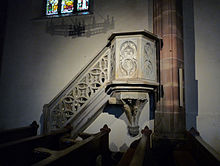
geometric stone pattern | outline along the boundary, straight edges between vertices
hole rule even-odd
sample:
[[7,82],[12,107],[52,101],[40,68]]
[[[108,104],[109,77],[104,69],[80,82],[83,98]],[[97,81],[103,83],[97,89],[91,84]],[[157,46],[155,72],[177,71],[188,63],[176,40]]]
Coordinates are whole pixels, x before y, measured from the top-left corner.
[[156,46],[155,42],[154,42],[147,40],[144,39],[142,43],[143,44],[142,46],[143,50],[143,54],[142,59],[143,57],[142,64],[143,62],[142,68],[143,74],[143,78],[147,79],[148,80],[156,81],[157,77],[156,79]]
[[[134,82],[148,85],[149,82],[152,85],[158,85],[157,74],[156,46],[155,39],[151,39],[141,34],[137,34],[135,35],[117,36],[111,41],[109,46],[104,48],[99,55],[94,58],[89,64],[75,79],[48,104],[44,107],[45,121],[45,131],[49,131],[54,130],[65,127],[69,123],[73,124],[73,120],[78,123],[76,119],[83,114],[84,115],[88,113],[92,102],[95,96],[98,97],[101,90],[105,89],[107,84],[116,83],[123,83],[129,80]],[[136,115],[132,117],[139,118]],[[100,103],[94,103],[98,105]]]
[[135,43],[131,41],[126,41],[122,43],[120,47],[120,61],[119,65],[120,69],[120,74],[124,77],[129,77],[133,75],[137,70],[137,47]]
[[80,76],[82,78],[77,81],[78,82],[73,82],[74,86],[72,88],[68,93],[64,95],[54,108],[54,109],[50,111],[51,115],[50,114],[51,120],[51,129],[54,129],[63,127],[69,119],[73,118],[74,115],[78,113],[83,106],[85,106],[88,101],[93,97],[96,92],[102,88],[103,88],[103,84],[107,82],[108,78],[109,51],[107,53],[100,57],[100,58],[85,74]]
[[110,65],[110,73],[109,73],[111,81],[114,77],[115,79],[115,71],[116,73],[115,69],[116,57],[115,58],[116,54],[115,56],[116,49],[115,51],[116,47],[115,49],[115,44],[112,44],[111,46],[111,50]]
[[125,80],[129,79],[134,80],[140,80],[157,83],[157,71],[156,50],[156,43],[148,38],[141,35],[135,35],[133,36],[126,36],[121,37],[121,36],[117,37],[114,42],[115,46],[116,46],[114,52],[116,58],[115,67],[115,76],[114,80]]

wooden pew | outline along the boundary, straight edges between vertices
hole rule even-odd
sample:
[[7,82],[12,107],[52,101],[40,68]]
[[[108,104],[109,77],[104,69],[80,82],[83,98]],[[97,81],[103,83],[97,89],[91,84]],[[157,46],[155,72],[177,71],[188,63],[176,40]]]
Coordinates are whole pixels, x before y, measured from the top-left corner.
[[197,129],[191,128],[189,132],[187,132],[189,142],[191,145],[191,152],[192,154],[195,158],[198,161],[199,165],[206,166],[204,165],[213,166],[220,166],[220,154],[215,151],[212,147],[203,140],[198,131],[195,130]]
[[142,133],[143,134],[141,139],[139,140],[134,141],[130,146],[128,150],[126,152],[122,157],[118,164],[118,166],[142,166],[143,164],[145,153],[146,151],[147,153],[150,149],[150,136],[152,132],[147,126],[144,128],[145,129],[141,131]]
[[33,149],[41,146],[43,147],[50,148],[59,149],[60,141],[60,139],[64,136],[69,134],[71,130],[70,128],[66,128],[49,134],[44,135],[40,135],[26,138],[18,140],[5,143],[0,145],[0,165],[2,166],[7,165],[30,165],[48,156],[46,154],[41,155],[33,153]]
[[37,131],[39,127],[39,126],[36,121],[33,121],[29,126],[13,129],[6,130],[0,131],[0,144],[2,144],[8,142],[17,140],[33,136],[37,135]]
[[100,131],[98,134],[96,134],[89,136],[87,135],[86,139],[83,140],[65,149],[61,150],[53,150],[46,148],[36,148],[35,151],[42,153],[47,153],[49,157],[48,157],[43,160],[39,162],[34,164],[33,166],[55,165],[59,166],[62,165],[72,165],[89,166],[96,165],[96,159],[98,155],[102,155],[102,165],[108,165],[110,159],[109,158],[110,154],[109,147],[109,135],[110,129],[109,129],[106,124]]
[[209,145],[201,138],[199,133],[196,129],[192,128],[188,131],[186,132],[187,140],[185,144],[184,144],[176,150],[174,152],[174,158],[177,166],[186,166],[190,165],[195,166],[220,166],[220,154],[218,153]]

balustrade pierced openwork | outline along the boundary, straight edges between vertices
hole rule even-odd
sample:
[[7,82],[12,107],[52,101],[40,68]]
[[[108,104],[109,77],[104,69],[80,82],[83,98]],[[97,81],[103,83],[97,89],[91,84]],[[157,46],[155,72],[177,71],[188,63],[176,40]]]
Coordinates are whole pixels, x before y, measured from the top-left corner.
[[[65,90],[59,95],[56,97],[60,99],[56,101],[56,98],[49,104],[47,108],[49,112],[50,121],[49,130],[56,130],[56,129],[64,127],[69,121],[83,109],[86,104],[96,93],[96,92],[100,90],[107,81],[109,78],[109,70],[108,72],[109,64],[109,58],[110,52],[108,48],[105,48],[93,61],[90,65],[86,67],[84,71],[75,79],[72,81],[68,87],[71,87],[67,90]],[[58,103],[53,103],[56,102]]]
[[[107,45],[82,71],[56,96],[51,102],[44,107],[44,129],[46,133],[64,127],[69,123],[74,129],[73,136],[85,129],[85,126],[89,125],[94,118],[100,113],[102,108],[108,101],[111,95],[122,96],[116,99],[119,101],[135,100],[137,103],[143,99],[139,97],[145,95],[150,91],[153,91],[159,85],[158,78],[158,56],[155,49],[158,47],[159,39],[152,34],[145,31],[139,31],[141,32],[120,33],[116,33],[111,36]],[[133,106],[129,106],[129,110],[134,107]],[[121,103],[126,105],[126,101]],[[136,127],[135,125],[130,127]],[[130,91],[134,93],[129,93]]]

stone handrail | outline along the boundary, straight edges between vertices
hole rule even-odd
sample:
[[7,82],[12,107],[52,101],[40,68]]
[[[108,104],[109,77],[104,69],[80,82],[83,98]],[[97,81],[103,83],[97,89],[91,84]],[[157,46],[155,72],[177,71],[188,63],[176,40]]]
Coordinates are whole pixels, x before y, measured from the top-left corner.
[[159,85],[159,52],[158,50],[160,41],[156,36],[146,31],[135,31],[137,32],[117,33],[113,33],[109,39],[109,41],[105,48],[82,70],[79,73],[54,99],[50,103],[45,105],[43,110],[44,116],[44,133],[45,133],[62,128],[69,124],[72,126],[73,130],[71,134],[73,138],[76,136],[90,125],[99,114],[111,96],[115,96],[115,99],[126,106],[126,115],[128,115],[128,119],[135,119],[129,124],[129,132],[133,137],[139,133],[138,119],[143,105],[147,102],[146,98],[148,91],[153,91],[153,93],[157,93],[156,89]]
[[94,59],[80,71],[78,75],[74,77],[74,79],[48,104],[44,105],[43,113],[44,115],[44,133],[47,133],[53,130],[57,130],[58,129],[66,126],[71,120],[75,116],[80,113],[83,109],[96,93],[102,89],[104,85],[109,79],[109,55],[110,51],[108,47],[104,47]]

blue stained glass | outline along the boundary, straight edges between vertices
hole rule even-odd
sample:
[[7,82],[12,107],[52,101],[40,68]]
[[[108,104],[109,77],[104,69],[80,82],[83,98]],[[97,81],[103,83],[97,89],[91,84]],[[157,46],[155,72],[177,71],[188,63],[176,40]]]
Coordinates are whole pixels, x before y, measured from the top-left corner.
[[61,13],[72,13],[74,8],[74,0],[62,0]]
[[77,0],[77,11],[84,11],[89,9],[89,0]]
[[58,14],[58,0],[47,0],[46,15],[51,15]]

